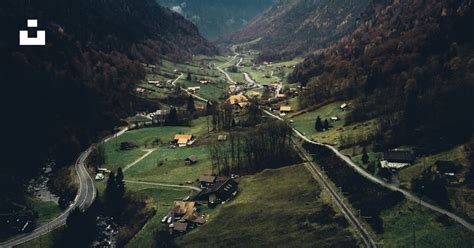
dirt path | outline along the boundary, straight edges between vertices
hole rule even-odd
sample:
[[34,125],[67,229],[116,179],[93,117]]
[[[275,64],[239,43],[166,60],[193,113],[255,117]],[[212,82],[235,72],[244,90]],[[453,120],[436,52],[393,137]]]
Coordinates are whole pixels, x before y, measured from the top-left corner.
[[127,171],[129,169],[147,157],[152,153],[158,149],[146,149],[142,151],[146,151],[146,153],[142,156],[131,163],[124,167],[123,172]]

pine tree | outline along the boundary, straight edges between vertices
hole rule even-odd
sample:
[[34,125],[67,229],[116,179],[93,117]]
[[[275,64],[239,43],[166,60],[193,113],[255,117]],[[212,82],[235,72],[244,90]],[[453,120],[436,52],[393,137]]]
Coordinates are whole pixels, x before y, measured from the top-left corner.
[[207,101],[206,108],[206,115],[210,115],[212,112],[212,106],[210,102],[211,101]]
[[369,157],[366,150],[366,147],[364,147],[363,150],[362,158],[361,158],[363,163],[366,164],[368,163],[369,159]]
[[187,107],[187,111],[191,114],[193,114],[196,110],[194,100],[194,98],[190,95],[188,99]]
[[178,121],[177,111],[175,107],[171,107],[170,111],[165,121],[165,124],[168,125],[176,125]]
[[109,207],[113,207],[116,202],[117,196],[117,189],[114,172],[111,172],[109,175],[107,182],[106,188],[104,194],[105,201],[105,205]]
[[192,74],[189,72],[188,72],[186,81],[187,80],[188,81],[192,81]]
[[316,131],[323,131],[323,126],[320,116],[318,116],[315,123],[315,127]]
[[325,119],[324,123],[323,127],[324,125],[324,130],[329,130],[330,126],[329,127],[329,123],[327,119]]
[[125,188],[124,176],[123,173],[122,168],[119,168],[115,177],[115,178],[117,201],[118,206],[117,207],[121,209],[123,202],[124,197],[126,189]]

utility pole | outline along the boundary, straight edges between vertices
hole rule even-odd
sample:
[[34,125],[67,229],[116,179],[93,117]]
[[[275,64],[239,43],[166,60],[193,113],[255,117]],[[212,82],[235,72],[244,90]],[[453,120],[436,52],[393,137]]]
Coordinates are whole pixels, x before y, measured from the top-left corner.
[[415,226],[415,222],[412,223],[413,233],[413,248],[416,248],[416,233]]

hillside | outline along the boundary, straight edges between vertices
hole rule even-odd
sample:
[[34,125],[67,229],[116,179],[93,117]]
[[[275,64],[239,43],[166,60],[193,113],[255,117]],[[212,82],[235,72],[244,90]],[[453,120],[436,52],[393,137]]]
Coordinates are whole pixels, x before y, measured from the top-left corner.
[[472,25],[474,21],[472,1],[453,0],[435,1],[415,1],[406,2],[396,1],[386,4],[376,4],[364,22],[352,34],[321,54],[308,57],[303,63],[299,65],[290,77],[290,82],[299,82],[309,87],[302,100],[307,106],[332,99],[358,99],[347,123],[359,122],[382,116],[387,116],[379,141],[389,146],[405,143],[417,145],[423,153],[431,153],[469,140],[472,135],[474,119],[472,115],[466,114],[462,106],[473,106],[474,58]]
[[[0,12],[0,27],[2,34],[0,41],[0,82],[2,82],[2,113],[5,118],[4,128],[7,132],[4,141],[8,146],[3,151],[4,166],[1,167],[1,191],[0,212],[9,212],[9,199],[20,197],[21,184],[43,166],[45,161],[53,160],[58,167],[72,162],[77,153],[96,140],[98,136],[118,125],[120,119],[141,108],[146,108],[152,104],[137,98],[131,94],[135,84],[145,78],[145,71],[140,62],[158,63],[161,57],[190,58],[193,53],[215,54],[216,49],[200,36],[196,27],[179,15],[159,6],[153,0],[135,1],[95,1],[89,0],[67,1],[54,0],[40,1],[20,1],[8,0],[1,3]],[[42,47],[19,47],[18,42],[18,30],[26,28],[26,16],[33,16],[39,20],[39,27],[47,31],[47,45]]]
[[326,46],[354,29],[362,12],[364,12],[371,1],[370,0],[356,1],[307,0],[291,0],[289,1],[279,1],[273,6],[242,29],[222,39],[223,42],[242,42],[249,41],[261,38],[254,46],[262,51],[260,60],[276,60],[289,59],[297,55],[302,55]]
[[221,0],[217,1],[213,0],[156,0],[161,4],[181,14],[196,25],[204,36],[210,39],[214,39],[218,37],[235,31],[249,23],[251,20],[267,8],[273,4],[274,0]]

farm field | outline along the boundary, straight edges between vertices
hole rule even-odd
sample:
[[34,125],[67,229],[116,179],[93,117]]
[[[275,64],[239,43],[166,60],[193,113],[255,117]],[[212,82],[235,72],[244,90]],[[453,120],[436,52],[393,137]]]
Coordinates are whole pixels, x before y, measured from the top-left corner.
[[266,170],[257,174],[241,178],[239,187],[241,191],[236,199],[221,206],[211,213],[207,224],[176,239],[180,247],[288,247],[358,247],[356,241],[347,225],[344,218],[333,212],[332,208],[327,205],[327,201],[317,182],[307,172],[303,165],[295,165],[274,170]]
[[385,244],[384,247],[413,247],[413,230],[415,230],[415,235],[416,247],[424,247],[428,248],[435,247],[472,247],[474,244],[474,238],[468,230],[444,216],[436,214],[422,207],[415,203],[405,201],[395,207],[382,213],[382,218],[385,224],[384,227],[385,231],[381,238]]

